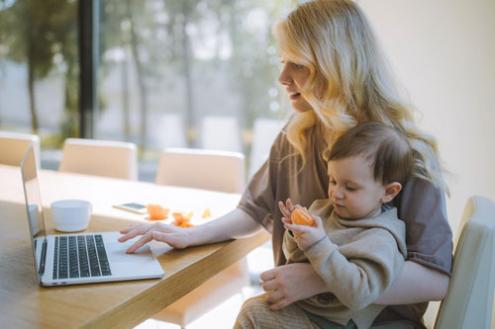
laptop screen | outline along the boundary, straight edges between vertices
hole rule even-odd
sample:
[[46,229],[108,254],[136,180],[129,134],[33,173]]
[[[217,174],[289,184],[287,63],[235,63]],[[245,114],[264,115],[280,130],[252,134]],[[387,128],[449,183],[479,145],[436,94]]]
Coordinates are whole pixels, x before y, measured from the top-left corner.
[[40,280],[40,276],[44,271],[44,261],[46,254],[46,249],[47,245],[46,238],[46,229],[43,215],[40,191],[37,170],[37,164],[34,153],[33,147],[31,145],[26,153],[22,162],[21,163],[21,168],[27,214],[32,242],[33,252],[35,260],[36,271],[39,282]]

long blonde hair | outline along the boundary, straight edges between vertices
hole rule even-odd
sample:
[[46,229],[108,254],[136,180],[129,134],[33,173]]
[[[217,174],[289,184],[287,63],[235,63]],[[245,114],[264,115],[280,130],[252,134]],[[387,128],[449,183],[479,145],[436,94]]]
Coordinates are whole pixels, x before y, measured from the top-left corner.
[[309,68],[309,77],[300,92],[312,107],[313,111],[297,112],[293,114],[286,128],[287,138],[305,163],[305,152],[307,145],[306,130],[318,124],[322,126],[323,136],[327,145],[323,155],[327,154],[333,143],[342,133],[362,122],[377,121],[396,128],[407,136],[414,151],[415,160],[414,175],[429,181],[440,187],[445,187],[441,171],[438,164],[438,151],[436,141],[432,138],[419,130],[414,121],[412,110],[405,106],[401,100],[393,78],[384,57],[381,52],[370,25],[362,11],[353,1],[343,0],[316,0],[301,4],[284,19],[274,26],[274,32],[281,56],[286,60]]

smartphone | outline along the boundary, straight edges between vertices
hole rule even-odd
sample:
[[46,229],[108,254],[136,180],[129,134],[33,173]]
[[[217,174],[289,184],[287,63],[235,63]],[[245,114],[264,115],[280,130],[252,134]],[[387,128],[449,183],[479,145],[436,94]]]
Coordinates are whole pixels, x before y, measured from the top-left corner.
[[132,202],[128,203],[126,203],[113,205],[113,207],[118,209],[135,213],[140,214],[145,214],[147,213],[147,209],[145,205],[143,204]]

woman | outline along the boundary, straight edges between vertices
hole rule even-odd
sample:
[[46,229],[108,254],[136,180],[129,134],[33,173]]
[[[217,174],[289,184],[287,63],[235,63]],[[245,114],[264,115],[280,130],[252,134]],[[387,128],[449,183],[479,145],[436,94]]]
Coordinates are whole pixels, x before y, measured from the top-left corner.
[[[144,235],[129,249],[130,253],[152,239],[165,242],[177,248],[215,242],[245,236],[263,227],[271,232],[275,259],[277,267],[262,274],[263,286],[268,295],[267,301],[271,310],[278,311],[295,302],[327,291],[326,286],[309,264],[286,264],[281,248],[284,229],[277,201],[288,199],[307,207],[313,200],[325,197],[328,181],[326,163],[326,156],[334,140],[348,129],[361,122],[380,121],[405,133],[414,149],[415,159],[414,177],[407,182],[400,198],[394,203],[406,225],[408,256],[403,271],[395,282],[375,303],[389,305],[380,315],[375,323],[397,325],[396,320],[422,327],[421,319],[429,300],[441,300],[446,294],[451,267],[452,249],[452,235],[446,216],[443,178],[438,165],[438,155],[435,141],[421,132],[415,125],[411,110],[402,104],[366,17],[354,2],[345,0],[321,0],[307,2],[299,6],[274,28],[283,65],[279,81],[286,89],[294,112],[289,121],[274,143],[268,160],[251,180],[236,209],[215,221],[190,229],[183,229],[160,224],[140,225],[123,231],[121,242],[138,235]],[[241,312],[250,312],[245,307]]]

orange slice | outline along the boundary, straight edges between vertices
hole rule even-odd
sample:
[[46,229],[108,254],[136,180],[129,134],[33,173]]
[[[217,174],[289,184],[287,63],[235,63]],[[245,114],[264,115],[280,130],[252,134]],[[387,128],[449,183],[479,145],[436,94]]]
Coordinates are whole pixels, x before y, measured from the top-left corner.
[[159,220],[166,219],[168,216],[169,209],[163,207],[158,204],[149,204],[148,203],[147,208],[149,219],[154,220]]
[[207,218],[211,217],[211,212],[210,208],[206,208],[203,212],[201,217],[203,218]]
[[311,216],[309,215],[305,209],[297,207],[294,210],[291,214],[291,220],[294,224],[311,226],[315,226],[315,222]]

